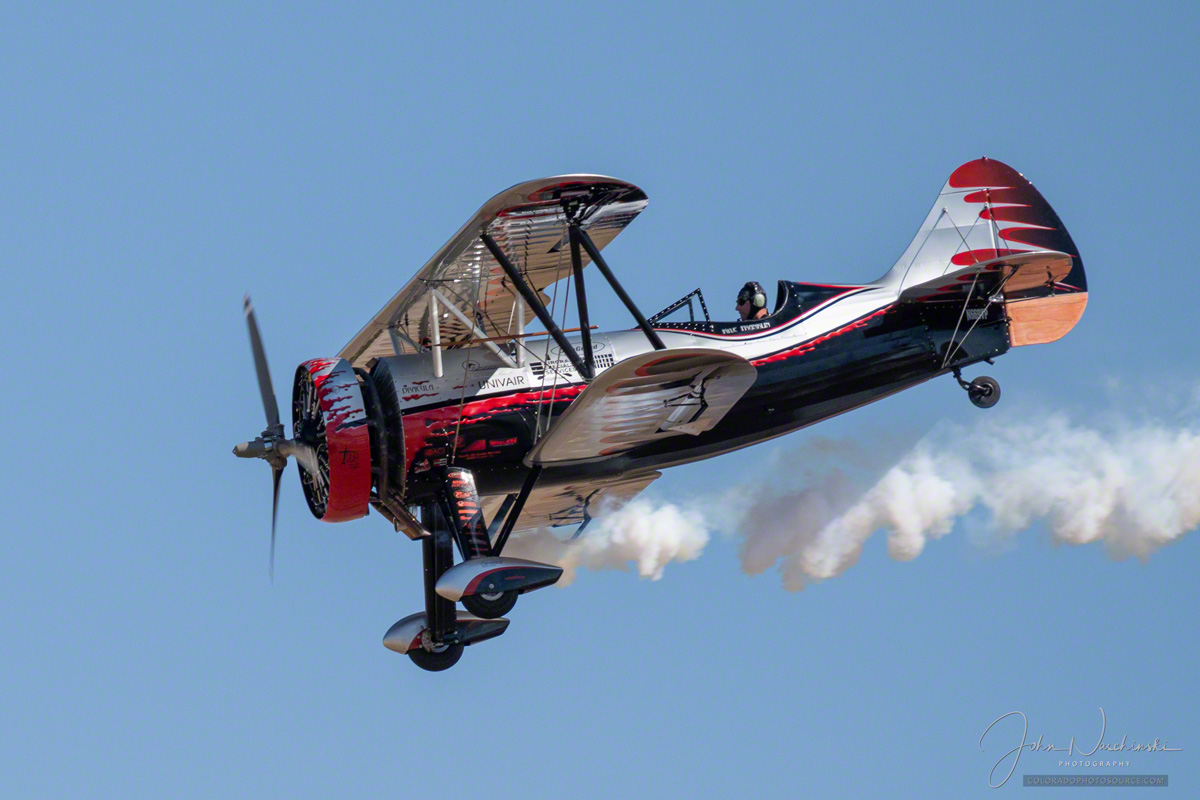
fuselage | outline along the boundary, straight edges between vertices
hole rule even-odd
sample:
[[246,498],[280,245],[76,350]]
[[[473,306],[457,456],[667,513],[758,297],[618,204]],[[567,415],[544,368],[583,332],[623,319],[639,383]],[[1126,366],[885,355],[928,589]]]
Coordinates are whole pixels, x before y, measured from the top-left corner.
[[[781,436],[952,371],[974,405],[988,409],[1000,398],[998,382],[987,376],[964,381],[959,369],[1019,346],[1056,342],[1078,322],[1087,304],[1087,282],[1079,252],[1056,213],[1026,178],[1001,162],[981,157],[954,170],[913,240],[883,277],[867,286],[782,282],[771,314],[764,319],[724,322],[701,321],[665,322],[692,294],[646,320],[599,252],[646,207],[646,194],[632,184],[599,175],[563,175],[519,184],[489,200],[336,355],[301,362],[293,377],[293,434],[285,437],[252,305],[243,303],[268,427],[261,435],[234,448],[235,456],[264,459],[272,467],[276,505],[282,471],[294,456],[310,510],[318,520],[340,522],[362,518],[372,508],[410,538],[421,542],[425,609],[392,625],[384,644],[432,672],[454,665],[465,647],[501,634],[518,594],[555,582],[563,567],[511,557],[505,549],[513,532],[574,524],[577,537],[593,519],[627,503],[669,467],[708,458]],[[638,329],[589,334],[584,269],[590,263],[638,322]],[[554,322],[562,307],[545,308],[548,287],[572,278],[582,334],[567,338]],[[525,336],[529,311],[548,332]],[[762,307],[761,287],[751,286],[749,306]]]
[[[775,313],[759,321],[663,323],[654,325],[667,348],[703,347],[727,350],[748,360],[758,369],[754,385],[714,428],[697,436],[683,435],[661,439],[602,462],[545,470],[539,482],[543,486],[589,478],[633,474],[700,460],[771,439],[866,404],[969,363],[1004,353],[1010,345],[1004,305],[983,303],[969,310],[972,332],[963,342],[963,302],[901,303],[893,289],[883,286],[837,286],[781,282]],[[533,445],[587,385],[551,339],[523,341],[517,368],[513,369],[482,347],[444,351],[442,377],[433,377],[428,353],[380,359],[371,372],[389,430],[389,473],[403,476],[405,502],[416,503],[438,490],[438,468],[450,463],[471,468],[482,495],[517,492],[528,468],[523,459]],[[593,359],[597,373],[653,348],[640,330],[592,334]],[[581,356],[584,350],[578,335],[568,339]],[[950,346],[956,328],[961,347]]]

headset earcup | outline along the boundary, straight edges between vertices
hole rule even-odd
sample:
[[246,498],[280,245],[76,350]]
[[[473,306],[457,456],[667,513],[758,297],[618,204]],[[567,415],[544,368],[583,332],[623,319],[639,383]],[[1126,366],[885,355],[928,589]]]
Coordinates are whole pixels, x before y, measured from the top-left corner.
[[752,303],[755,308],[765,308],[766,304],[766,298],[764,293],[760,292],[756,292],[752,298]]

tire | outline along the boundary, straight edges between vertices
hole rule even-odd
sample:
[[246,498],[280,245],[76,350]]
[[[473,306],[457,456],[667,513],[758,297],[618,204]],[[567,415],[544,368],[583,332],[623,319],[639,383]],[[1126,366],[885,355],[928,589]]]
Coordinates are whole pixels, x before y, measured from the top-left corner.
[[971,381],[968,390],[969,398],[974,405],[980,408],[991,408],[999,401],[1001,393],[999,383],[994,379],[987,376],[980,376]]
[[518,597],[518,593],[514,591],[485,594],[476,594],[463,597],[461,602],[465,609],[477,617],[485,619],[494,619],[502,617],[514,607]]
[[422,669],[433,672],[446,670],[455,665],[461,657],[465,646],[457,642],[456,644],[444,645],[439,651],[431,652],[419,647],[409,650],[407,654],[413,662]]

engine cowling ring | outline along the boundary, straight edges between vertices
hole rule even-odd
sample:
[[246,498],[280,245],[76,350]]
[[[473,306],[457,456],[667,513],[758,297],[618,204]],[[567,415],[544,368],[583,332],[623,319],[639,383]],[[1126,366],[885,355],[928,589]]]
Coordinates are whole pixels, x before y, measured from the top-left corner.
[[368,514],[372,476],[369,419],[358,379],[349,361],[339,358],[311,359],[297,367],[293,388],[293,415],[294,439],[310,446],[316,452],[319,474],[315,475],[300,467],[301,482],[312,514],[323,522],[341,522],[359,518]]

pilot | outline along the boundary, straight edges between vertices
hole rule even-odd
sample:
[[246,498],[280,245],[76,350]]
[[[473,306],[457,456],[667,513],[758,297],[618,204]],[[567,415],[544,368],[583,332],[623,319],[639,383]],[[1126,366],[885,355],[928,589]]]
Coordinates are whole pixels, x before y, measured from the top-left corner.
[[746,283],[738,293],[736,308],[742,321],[757,320],[769,316],[766,307],[766,294],[761,285],[754,280]]

